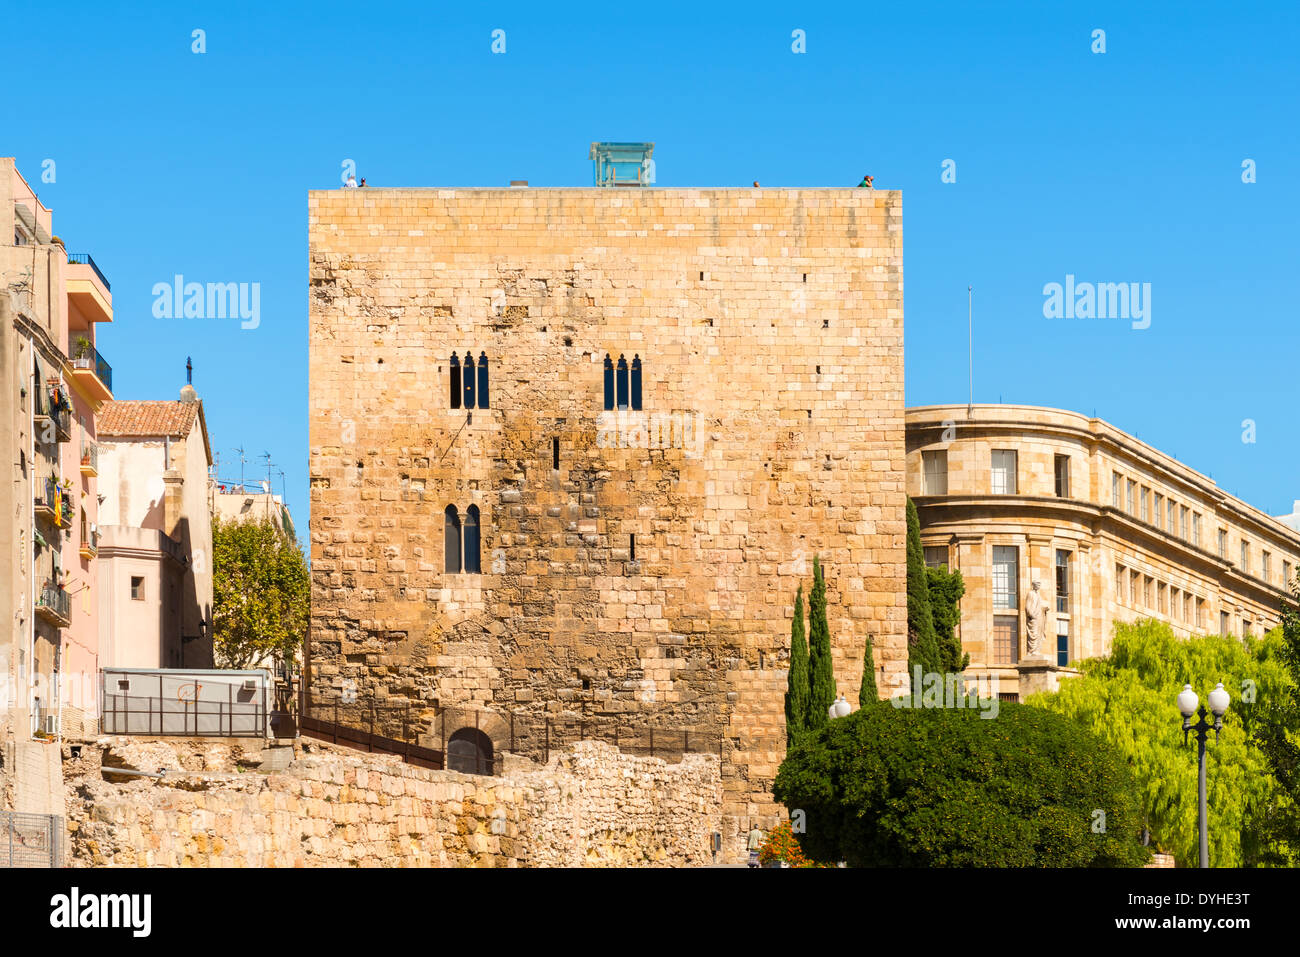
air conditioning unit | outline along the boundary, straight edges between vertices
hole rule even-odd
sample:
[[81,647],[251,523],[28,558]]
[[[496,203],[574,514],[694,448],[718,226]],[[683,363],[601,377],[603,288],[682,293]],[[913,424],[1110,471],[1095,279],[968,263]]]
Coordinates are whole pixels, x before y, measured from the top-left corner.
[[38,722],[39,730],[48,735],[54,736],[58,734],[58,715],[49,713],[38,716]]
[[255,692],[258,688],[258,682],[254,679],[245,679],[242,684],[242,691],[249,692]]
[[127,678],[118,679],[117,685],[119,692],[130,692],[130,680]]

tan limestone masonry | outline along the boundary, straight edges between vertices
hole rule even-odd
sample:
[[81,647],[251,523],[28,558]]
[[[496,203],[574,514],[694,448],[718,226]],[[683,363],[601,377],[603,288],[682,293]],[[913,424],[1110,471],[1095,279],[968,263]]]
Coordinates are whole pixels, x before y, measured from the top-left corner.
[[[583,741],[555,755],[546,767],[512,759],[503,775],[491,777],[421,769],[381,755],[361,755],[314,743],[298,746],[288,767],[265,773],[275,754],[211,739],[103,739],[67,765],[68,862],[71,866],[378,867],[685,866],[711,864],[710,836],[720,828],[721,783],[717,756],[687,754],[680,763],[625,755],[608,745]],[[162,780],[113,774],[112,767],[154,772],[169,769]]]
[[[835,681],[856,702],[864,644],[873,635],[881,690],[906,686],[906,641],[901,196],[898,192],[845,189],[367,189],[311,192],[308,199],[312,610],[309,665],[313,694],[378,704],[582,717],[590,724],[617,723],[628,736],[652,726],[723,737],[724,832],[739,841],[752,819],[769,828],[780,815],[769,790],[784,747],[783,697],[794,591],[810,587],[814,554],[826,564]],[[481,513],[481,574],[448,573],[444,563],[445,509]],[[451,408],[450,359],[467,353],[489,359],[490,409]],[[643,362],[643,410],[604,411],[603,362]]]

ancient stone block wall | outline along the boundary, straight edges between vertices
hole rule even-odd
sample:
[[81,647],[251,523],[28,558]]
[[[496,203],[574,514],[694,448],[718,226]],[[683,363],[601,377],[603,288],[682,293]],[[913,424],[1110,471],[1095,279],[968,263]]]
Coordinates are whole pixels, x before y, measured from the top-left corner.
[[[69,866],[374,867],[413,866],[683,866],[711,864],[710,834],[720,829],[721,784],[717,757],[689,754],[679,763],[625,755],[607,745],[587,741],[570,747],[544,768],[520,761],[498,777],[429,771],[386,757],[345,752],[312,743],[278,770],[265,773],[276,755],[216,741],[111,739],[86,749],[68,768]],[[170,772],[161,780],[113,774],[112,768]]]
[[[783,680],[795,588],[810,588],[814,553],[826,565],[837,683],[855,698],[865,640],[873,634],[885,689],[906,681],[901,195],[860,190],[367,189],[312,192],[309,196],[311,528],[313,595],[310,664],[314,695],[356,693],[361,700],[582,715],[589,721],[682,728],[727,736],[724,769],[729,814],[772,824],[771,777],[784,747]],[[444,509],[481,511],[482,574],[444,573]],[[449,358],[469,351],[490,361],[490,409],[451,409]],[[644,409],[607,412],[603,406],[603,362],[642,361]],[[771,677],[731,681],[731,671]]]

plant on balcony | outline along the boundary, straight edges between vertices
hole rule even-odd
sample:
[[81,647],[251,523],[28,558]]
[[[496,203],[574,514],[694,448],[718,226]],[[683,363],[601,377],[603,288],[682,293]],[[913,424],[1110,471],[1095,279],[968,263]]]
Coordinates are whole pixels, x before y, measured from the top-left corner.
[[75,341],[73,359],[89,358],[94,346],[86,335],[80,335]]

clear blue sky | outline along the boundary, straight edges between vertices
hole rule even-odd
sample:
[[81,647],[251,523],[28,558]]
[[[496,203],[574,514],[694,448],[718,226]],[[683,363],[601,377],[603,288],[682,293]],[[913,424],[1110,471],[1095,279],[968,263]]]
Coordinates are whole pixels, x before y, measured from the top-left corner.
[[[907,403],[911,405],[966,400],[966,284],[976,286],[976,400],[1040,404],[1094,413],[1212,476],[1226,489],[1275,514],[1300,497],[1296,400],[1300,203],[1300,6],[1293,4],[1085,3],[634,4],[242,3],[125,6],[58,2],[7,10],[0,42],[7,77],[0,154],[16,156],[72,251],[90,251],[112,282],[116,321],[99,336],[120,398],[172,398],[182,384],[189,354],[224,478],[239,475],[234,447],[246,448],[254,475],[263,450],[287,473],[288,500],[306,536],[306,190],[336,186],[346,158],[375,186],[589,185],[591,140],[654,140],[659,186],[850,186],[870,171],[878,187],[904,190]],[[261,327],[243,331],[236,320],[154,319],[152,286],[179,273],[191,281],[261,283]],[[1126,320],[1044,319],[1043,286],[1070,273],[1080,281],[1152,283],[1151,328],[1135,331]],[[193,29],[206,30],[206,54],[191,53]],[[44,159],[56,160],[56,183],[39,182]],[[791,53],[792,30],[805,30],[807,53]],[[943,160],[956,161],[957,183],[940,182]],[[1242,184],[1243,159],[1255,160],[1258,182]],[[493,55],[491,32],[506,30],[506,53]],[[1105,29],[1106,53],[1092,53],[1092,30]],[[1243,419],[1255,420],[1257,442],[1242,443]]]

